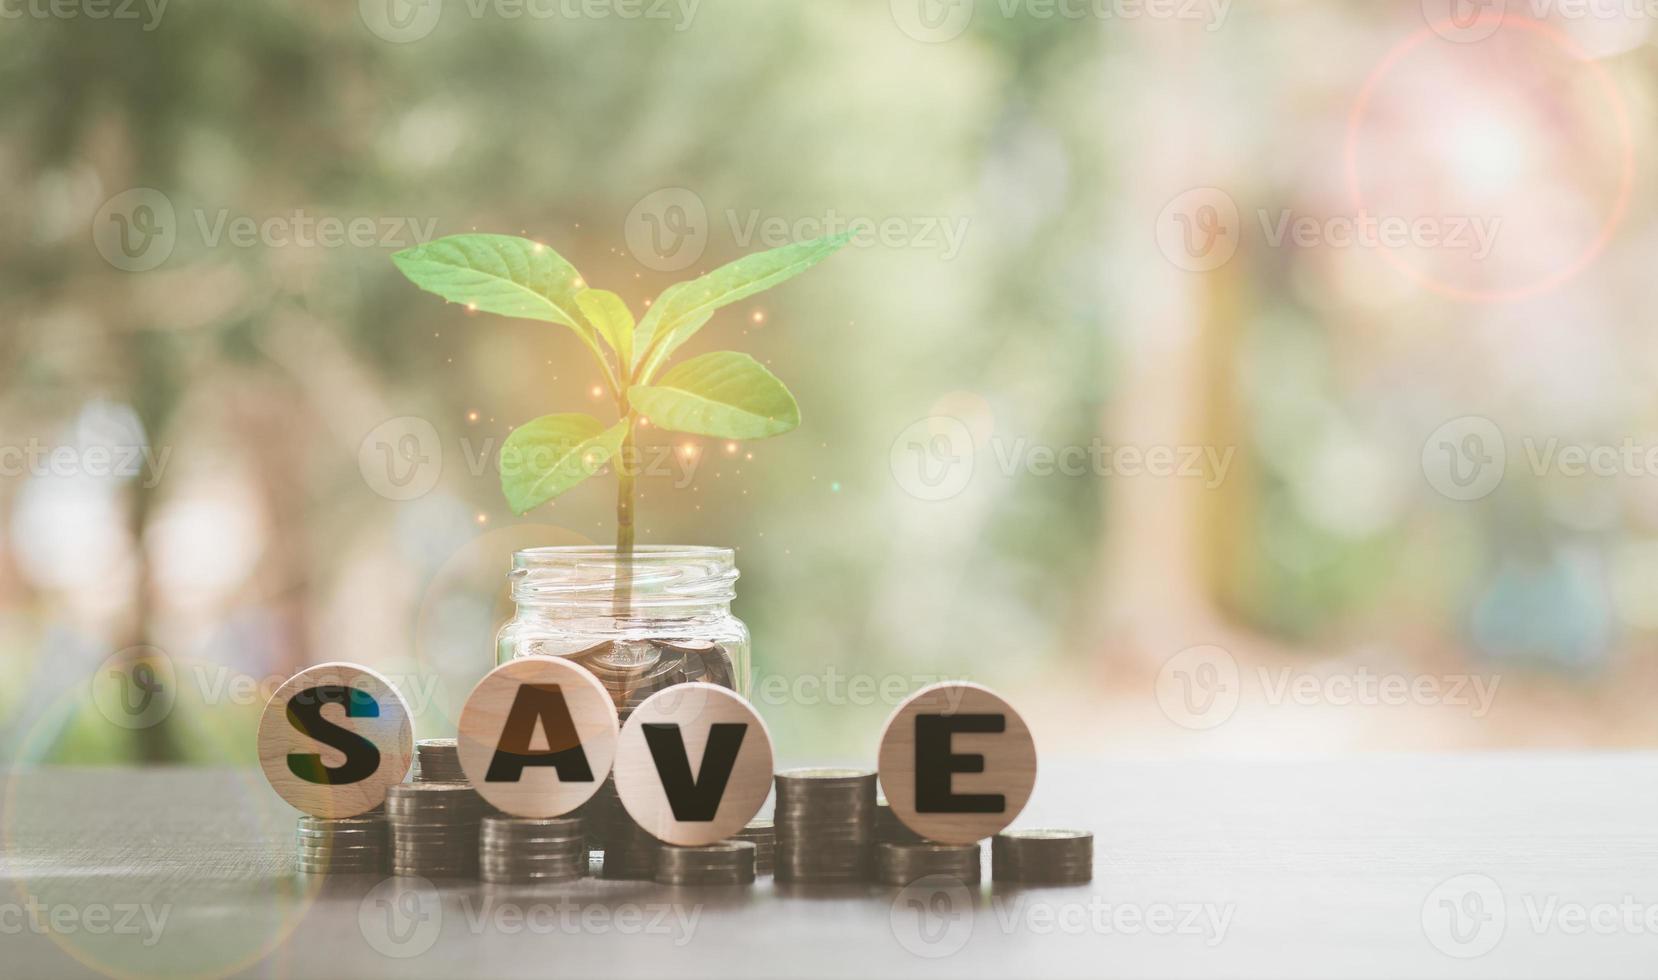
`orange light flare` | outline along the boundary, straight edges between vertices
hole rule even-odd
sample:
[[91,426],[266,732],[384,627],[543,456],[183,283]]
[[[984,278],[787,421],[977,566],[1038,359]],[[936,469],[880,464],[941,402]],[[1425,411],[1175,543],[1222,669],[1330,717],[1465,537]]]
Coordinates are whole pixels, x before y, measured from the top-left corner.
[[1633,142],[1626,101],[1607,69],[1558,28],[1509,12],[1493,33],[1473,43],[1453,41],[1445,24],[1422,28],[1390,50],[1364,81],[1348,116],[1345,149],[1346,203],[1327,208],[1354,219],[1359,242],[1346,247],[1331,234],[1318,244],[1330,249],[1332,261],[1378,257],[1419,284],[1446,296],[1477,302],[1503,302],[1552,290],[1583,271],[1603,252],[1626,211],[1633,183]]

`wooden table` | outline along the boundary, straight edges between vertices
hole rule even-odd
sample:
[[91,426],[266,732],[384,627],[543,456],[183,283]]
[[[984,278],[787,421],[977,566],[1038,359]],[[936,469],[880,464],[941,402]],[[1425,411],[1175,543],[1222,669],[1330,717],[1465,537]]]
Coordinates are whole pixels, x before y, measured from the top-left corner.
[[889,977],[1658,977],[1658,755],[1501,754],[1451,757],[1378,757],[1297,763],[1132,763],[1047,760],[1024,825],[1084,825],[1097,833],[1096,878],[1091,886],[1053,889],[827,888],[688,889],[595,880],[537,888],[348,879],[308,882],[291,876],[293,816],[253,771],[90,769],[13,772],[4,782],[0,906],[0,972],[9,977],[199,974],[298,977]]

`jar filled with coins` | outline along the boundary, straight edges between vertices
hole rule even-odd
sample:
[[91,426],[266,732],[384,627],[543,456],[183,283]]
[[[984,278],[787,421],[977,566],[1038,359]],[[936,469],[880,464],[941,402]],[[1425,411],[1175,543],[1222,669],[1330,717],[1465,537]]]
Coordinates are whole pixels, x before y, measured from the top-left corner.
[[625,559],[610,547],[540,547],[517,552],[509,579],[517,613],[497,636],[497,663],[525,656],[566,657],[592,672],[608,689],[623,720],[649,696],[673,684],[702,680],[748,694],[750,639],[746,625],[730,612],[738,574],[732,550],[708,547],[639,546]]

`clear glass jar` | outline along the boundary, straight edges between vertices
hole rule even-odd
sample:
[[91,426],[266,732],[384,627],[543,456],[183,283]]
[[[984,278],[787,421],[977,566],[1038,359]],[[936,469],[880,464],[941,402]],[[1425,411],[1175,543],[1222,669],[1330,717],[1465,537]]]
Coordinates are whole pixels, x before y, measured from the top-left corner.
[[[569,657],[594,673],[607,686],[623,716],[650,694],[672,684],[698,680],[719,684],[748,696],[751,634],[730,609],[738,576],[733,550],[709,547],[637,546],[624,572],[613,547],[538,547],[517,552],[509,579],[517,613],[497,634],[497,662],[533,655]],[[624,573],[631,587],[624,607],[616,586]]]

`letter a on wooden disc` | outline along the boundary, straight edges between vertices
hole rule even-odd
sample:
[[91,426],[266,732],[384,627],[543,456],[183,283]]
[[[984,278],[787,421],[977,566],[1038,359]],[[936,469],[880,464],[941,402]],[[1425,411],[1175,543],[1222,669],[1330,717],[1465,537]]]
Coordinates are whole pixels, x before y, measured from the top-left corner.
[[674,685],[652,695],[634,710],[620,734],[616,766],[616,791],[626,811],[641,827],[666,844],[681,846],[701,846],[729,838],[743,829],[764,804],[773,784],[773,751],[768,729],[748,701],[726,688],[704,682]]
[[407,703],[387,679],[368,668],[346,663],[328,663],[305,669],[285,682],[265,705],[258,731],[258,751],[262,770],[277,793],[289,804],[314,817],[337,819],[359,815],[383,804],[388,788],[402,781],[410,768],[413,752],[413,728]]
[[986,687],[964,682],[946,682],[922,689],[901,705],[887,721],[879,749],[879,779],[893,814],[908,828],[928,840],[965,845],[991,836],[1006,828],[1026,805],[1035,783],[1037,759],[1034,741],[1023,719],[1006,701]]
[[550,818],[570,813],[597,793],[612,767],[619,728],[616,708],[601,682],[585,669],[561,658],[533,656],[514,659],[494,669],[479,682],[467,699],[459,719],[457,745],[460,764],[469,782],[484,799],[505,813],[523,817]]

